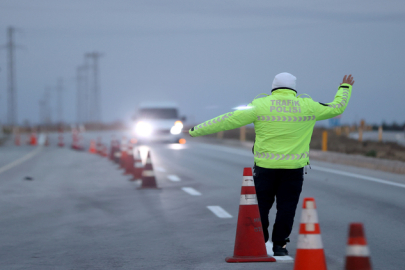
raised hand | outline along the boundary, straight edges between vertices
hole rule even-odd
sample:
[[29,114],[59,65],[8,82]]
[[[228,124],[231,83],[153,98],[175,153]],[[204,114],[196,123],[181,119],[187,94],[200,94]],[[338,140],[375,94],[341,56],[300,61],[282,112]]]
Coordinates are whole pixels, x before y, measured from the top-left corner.
[[354,82],[353,78],[351,74],[347,76],[347,75],[344,76],[343,80],[344,81],[340,84],[347,83],[351,85],[353,85],[355,81]]

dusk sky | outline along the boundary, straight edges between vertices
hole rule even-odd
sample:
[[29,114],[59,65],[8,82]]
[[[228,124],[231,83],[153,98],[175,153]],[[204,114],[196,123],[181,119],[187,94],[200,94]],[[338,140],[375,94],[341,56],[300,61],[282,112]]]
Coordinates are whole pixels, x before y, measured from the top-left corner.
[[[20,123],[27,118],[32,124],[39,121],[38,102],[42,97],[46,86],[55,87],[58,78],[62,77],[65,83],[63,119],[69,123],[76,122],[76,67],[83,63],[84,53],[95,51],[103,53],[100,63],[102,121],[128,120],[141,101],[176,101],[179,105],[181,114],[187,116],[190,123],[198,123],[226,112],[237,106],[251,102],[257,94],[270,93],[273,77],[280,72],[289,72],[296,76],[298,94],[307,93],[316,101],[331,102],[344,74],[353,74],[355,81],[352,98],[341,122],[350,123],[363,119],[370,123],[405,122],[405,4],[404,0],[382,1],[373,0],[347,1],[306,0],[302,1],[234,0],[230,1],[214,0],[193,1],[189,0],[125,0],[107,1],[73,0],[67,1],[33,0],[0,0],[0,46],[7,42],[7,26],[16,27],[15,42],[22,47],[16,51],[16,85],[18,93],[18,119]],[[4,123],[6,119],[7,81],[7,50],[1,49],[0,54],[0,120]],[[56,118],[56,98],[53,90],[52,101],[53,119]]]

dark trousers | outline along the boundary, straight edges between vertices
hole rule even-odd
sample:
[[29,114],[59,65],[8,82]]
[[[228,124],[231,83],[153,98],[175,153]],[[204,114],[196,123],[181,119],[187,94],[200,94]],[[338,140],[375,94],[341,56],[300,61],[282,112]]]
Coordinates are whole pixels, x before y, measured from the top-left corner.
[[275,200],[277,212],[272,234],[272,242],[277,245],[284,245],[292,230],[295,213],[303,183],[303,168],[295,169],[270,169],[259,167],[255,165],[254,170],[254,180],[257,196],[260,215],[264,234],[265,242],[269,239],[269,234],[268,230],[269,224],[269,212]]

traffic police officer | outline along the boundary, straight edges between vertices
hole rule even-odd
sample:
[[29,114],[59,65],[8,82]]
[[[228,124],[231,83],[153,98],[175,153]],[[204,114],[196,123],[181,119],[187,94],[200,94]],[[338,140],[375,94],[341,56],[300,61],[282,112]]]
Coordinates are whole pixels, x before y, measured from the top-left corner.
[[351,96],[353,82],[353,77],[345,75],[333,101],[329,103],[316,102],[309,98],[302,98],[296,95],[296,77],[288,73],[280,73],[274,77],[271,94],[264,97],[255,99],[245,108],[224,114],[207,121],[192,128],[189,132],[192,137],[200,136],[237,128],[253,123],[255,128],[256,137],[253,149],[255,166],[254,167],[254,179],[265,242],[269,239],[268,227],[269,223],[268,216],[275,199],[277,203],[277,212],[272,234],[274,256],[283,256],[288,254],[286,247],[292,229],[295,213],[303,183],[303,168],[309,164],[309,146],[314,126],[317,121],[328,119],[344,113]]

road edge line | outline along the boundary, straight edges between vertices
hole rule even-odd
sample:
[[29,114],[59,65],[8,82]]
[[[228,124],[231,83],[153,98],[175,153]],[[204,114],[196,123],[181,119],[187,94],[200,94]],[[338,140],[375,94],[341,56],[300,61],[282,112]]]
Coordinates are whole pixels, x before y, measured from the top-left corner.
[[42,146],[39,147],[28,153],[22,157],[0,168],[0,174],[21,164],[30,159],[40,152],[42,150]]
[[320,171],[332,173],[342,175],[360,179],[388,185],[400,187],[405,188],[405,184],[402,184],[390,181],[372,177],[367,176],[354,173],[345,172],[339,171],[332,169],[315,166],[311,165],[312,169]]

